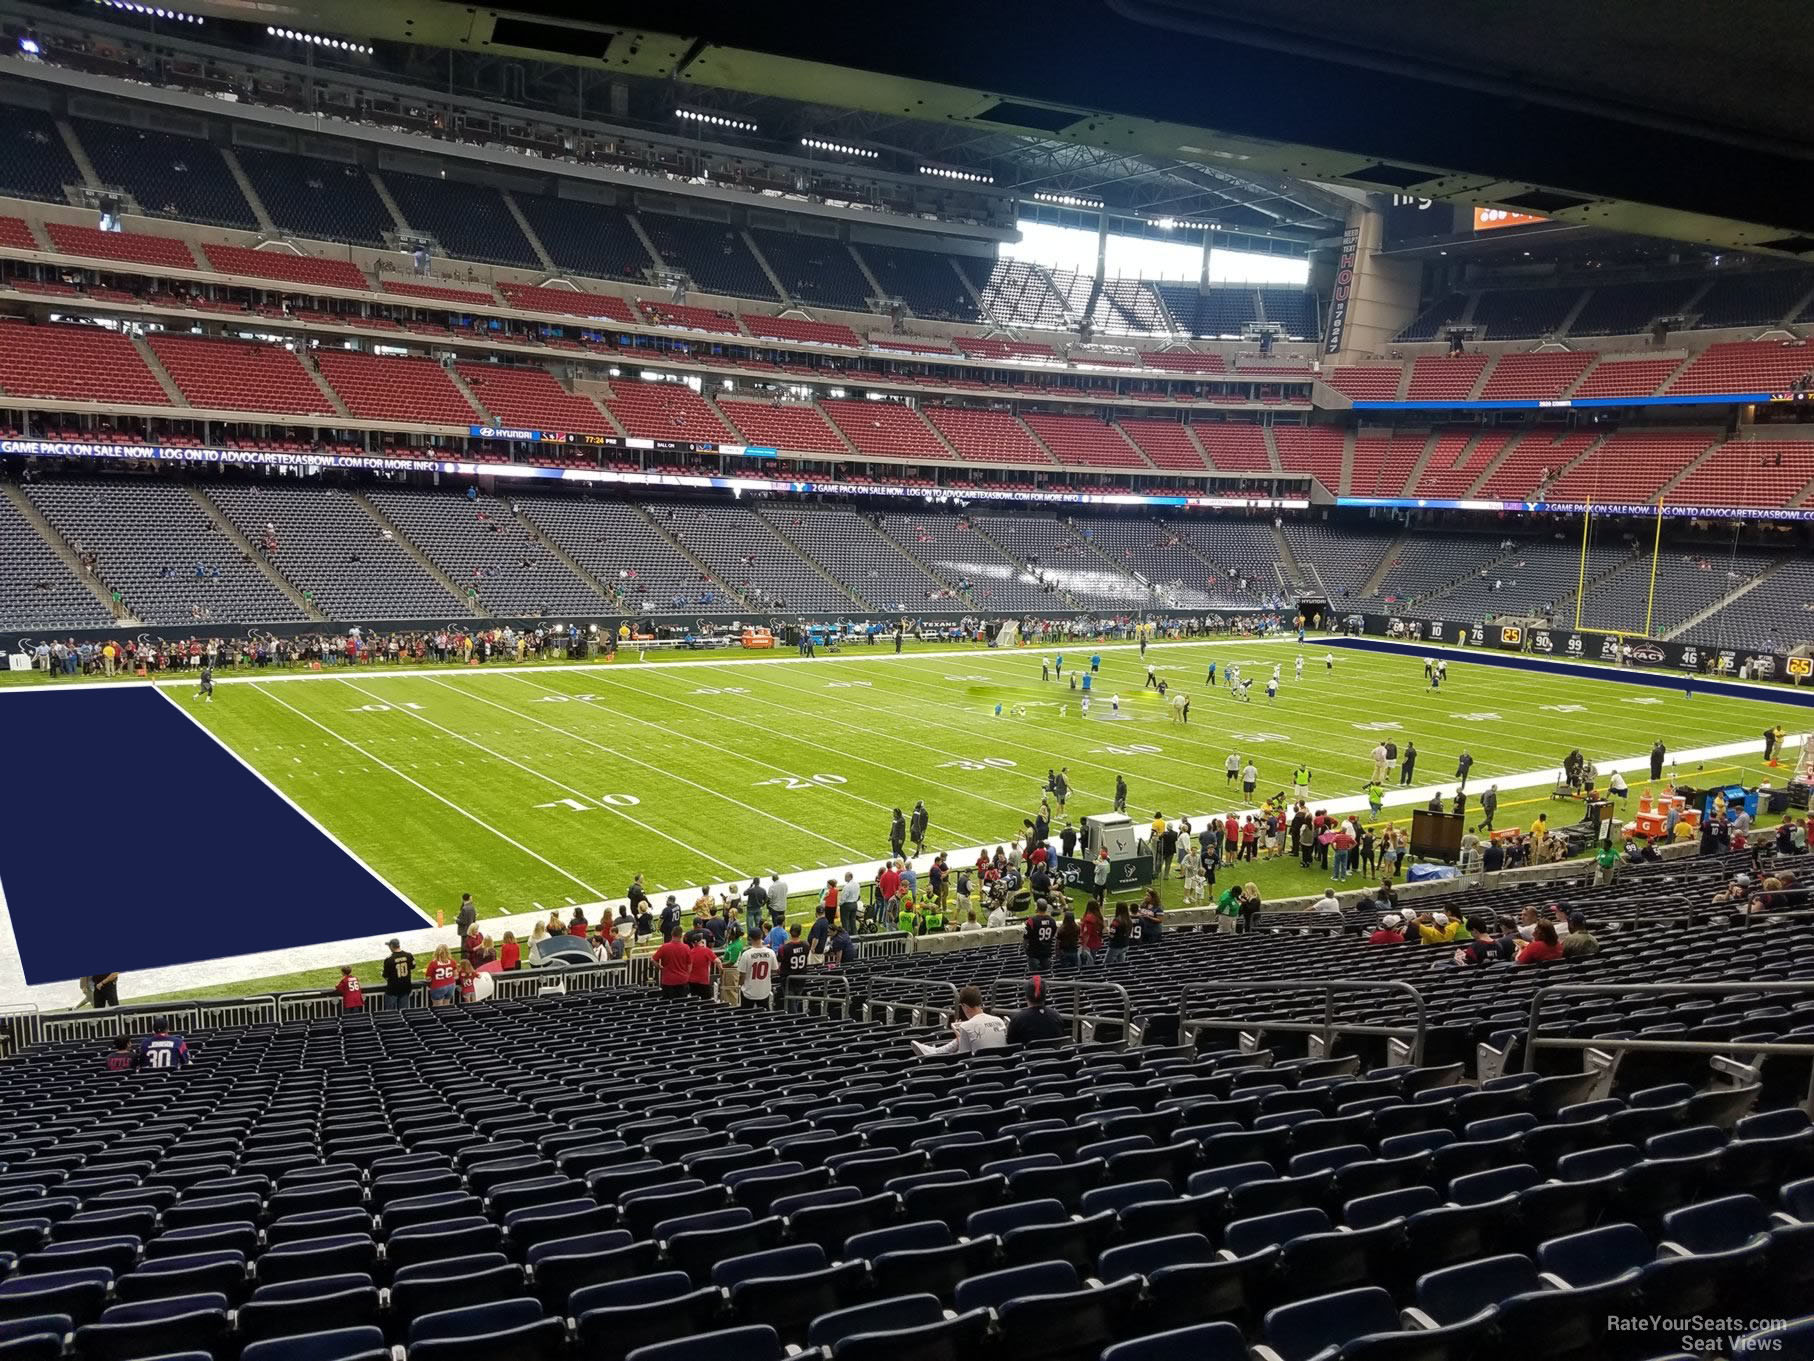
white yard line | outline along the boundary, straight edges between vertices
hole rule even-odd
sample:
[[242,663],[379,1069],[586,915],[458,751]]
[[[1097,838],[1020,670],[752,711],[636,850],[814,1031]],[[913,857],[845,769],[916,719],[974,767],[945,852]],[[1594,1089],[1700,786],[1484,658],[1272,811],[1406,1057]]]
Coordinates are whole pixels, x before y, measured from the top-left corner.
[[[987,744],[999,743],[1003,732],[998,725],[992,732],[988,725],[997,723],[1018,726],[1031,721],[1008,717],[1005,713],[1000,721],[985,717],[982,727],[972,727],[922,715],[915,715],[914,722],[918,728],[938,728],[958,734],[971,742]],[[821,714],[809,714],[793,706],[770,700],[779,707],[817,722],[828,722],[885,740],[904,744],[947,757],[965,757],[966,753],[952,751],[904,738],[893,732],[878,733],[861,725],[844,723]],[[839,697],[840,704],[898,719],[898,715],[877,705],[863,703],[853,696],[846,694]],[[805,697],[813,695],[813,691],[764,676],[759,679],[782,690]],[[1123,773],[1115,767],[1072,755],[1070,764],[1108,772]],[[1204,792],[1195,787],[1154,779],[1153,783],[1197,797]],[[1075,793],[1097,797],[1110,798],[1111,794],[1086,789],[1079,785],[1073,785]],[[1034,773],[1002,771],[1002,773],[1019,773],[1043,785],[1041,778]],[[1029,739],[1017,732],[1015,737],[1028,745],[1037,745],[1037,739]],[[1178,761],[1182,759],[1155,754],[1151,759]],[[1070,701],[1056,700],[1052,703],[1077,702],[1082,697],[1080,692]],[[1106,705],[1106,696],[1094,696],[1098,705]],[[949,704],[954,700],[949,693],[941,695]],[[925,687],[924,682],[907,682]]]
[[[707,715],[716,720],[755,729],[774,739],[812,748],[844,760],[875,767],[897,777],[901,774],[899,766],[870,759],[846,748],[836,748],[813,742],[797,733],[780,731],[764,723],[692,704],[671,695],[654,695],[647,691],[631,689],[631,692]],[[980,793],[922,777],[920,782],[927,787],[940,789],[970,801],[990,804],[1023,816],[1027,809]],[[837,722],[820,715],[804,715],[800,711],[777,705],[796,717],[807,717],[816,722]],[[701,740],[649,720],[639,720],[678,736],[695,741]],[[856,729],[867,736],[872,735],[868,729]],[[877,809],[892,806],[872,803]],[[852,794],[866,803],[871,801]],[[829,786],[841,791],[843,786]],[[948,752],[940,752],[945,755],[955,755]],[[848,728],[856,725],[841,724]],[[620,684],[620,688],[631,688]],[[750,698],[761,698],[752,694]]]
[[[796,832],[823,842],[849,854],[860,854],[859,850],[790,820],[755,807],[751,804],[655,764],[633,756],[531,714],[482,696],[473,689],[462,690],[436,677],[434,683],[450,692],[488,705],[654,773],[659,777],[682,784],[716,799],[729,803],[743,811],[756,814]],[[744,758],[765,769],[779,769],[752,758]],[[513,677],[521,683],[521,677]]]
[[[467,744],[502,762],[617,816],[623,820],[679,847],[691,854],[740,876],[738,868],[605,802],[597,796],[575,787],[480,743],[476,740],[410,709],[398,707],[394,711]],[[381,698],[350,681],[343,681],[348,687],[370,699],[382,702]],[[604,895],[575,878],[574,882],[579,883],[598,898]]]
[[454,801],[446,797],[363,748],[359,743],[336,732],[315,718],[261,687],[259,693],[359,753],[374,764],[396,776],[569,881],[580,886],[596,899],[604,899],[605,893],[534,850]]
[[[1319,665],[1315,679],[1299,682],[1281,681],[1280,700],[1269,705],[1261,693],[1245,705],[1231,701],[1226,685],[1185,687],[1201,703],[1193,702],[1193,724],[1165,726],[1187,746],[1201,749],[1217,763],[1227,754],[1214,743],[1196,739],[1194,732],[1213,731],[1226,715],[1228,727],[1263,731],[1267,714],[1278,713],[1286,722],[1321,722],[1327,730],[1316,735],[1324,746],[1351,755],[1358,764],[1369,765],[1372,745],[1388,737],[1401,741],[1424,733],[1455,734],[1455,749],[1513,757],[1503,764],[1512,770],[1522,766],[1529,753],[1527,746],[1503,744],[1493,738],[1507,736],[1505,728],[1528,720],[1514,711],[1500,723],[1463,724],[1453,721],[1449,706],[1465,707],[1476,692],[1462,695],[1429,691],[1416,670],[1417,696],[1427,704],[1444,710],[1442,719],[1422,713],[1398,730],[1369,732],[1357,737],[1351,724],[1365,718],[1365,710],[1338,699],[1317,700],[1318,685],[1328,683]],[[1631,740],[1632,733],[1609,728],[1584,715],[1567,715],[1573,728],[1599,733],[1608,748],[1615,750]],[[1502,693],[1480,696],[1476,708],[1483,713],[1513,708],[1507,697],[1515,697],[1520,707],[1530,702],[1530,696],[1515,696],[1516,687],[1508,684]],[[1010,659],[999,655],[976,660],[985,665],[1000,666]],[[1342,653],[1343,657],[1376,657],[1386,654]],[[1485,679],[1484,669],[1477,663],[1476,679]],[[1516,681],[1517,673],[1505,670],[1507,681]],[[1407,657],[1407,665],[1415,666],[1415,659]],[[1264,675],[1255,679],[1263,687]]]

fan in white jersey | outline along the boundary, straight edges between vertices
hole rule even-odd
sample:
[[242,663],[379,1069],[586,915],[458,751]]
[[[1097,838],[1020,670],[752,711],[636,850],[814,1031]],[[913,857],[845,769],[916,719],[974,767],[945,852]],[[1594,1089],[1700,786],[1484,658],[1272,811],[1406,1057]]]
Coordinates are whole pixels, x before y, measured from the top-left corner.
[[778,962],[775,952],[767,945],[758,941],[739,956],[736,967],[740,976],[740,1007],[747,1009],[771,1006],[774,978]]

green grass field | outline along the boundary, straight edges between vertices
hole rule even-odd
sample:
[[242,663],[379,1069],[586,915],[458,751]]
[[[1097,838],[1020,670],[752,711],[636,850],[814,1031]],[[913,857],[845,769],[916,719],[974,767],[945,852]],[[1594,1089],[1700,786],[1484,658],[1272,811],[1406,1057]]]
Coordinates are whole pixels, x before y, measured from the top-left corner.
[[[1457,752],[1472,751],[1476,792],[1497,775],[1554,767],[1572,745],[1594,759],[1641,755],[1658,735],[1674,750],[1755,737],[1772,721],[1796,731],[1808,718],[1799,708],[1453,663],[1441,693],[1428,692],[1416,659],[1338,652],[1332,673],[1311,644],[1302,682],[1293,680],[1293,642],[1156,645],[1150,656],[1166,680],[1194,694],[1191,724],[1181,727],[1143,683],[1144,667],[1133,650],[1105,651],[1093,714],[1084,720],[1068,687],[1040,680],[1040,655],[1032,650],[782,661],[413,674],[376,671],[219,687],[212,706],[172,691],[208,727],[424,910],[451,909],[466,890],[497,916],[618,897],[640,870],[652,892],[871,860],[886,853],[890,809],[924,798],[932,816],[928,850],[1004,842],[1038,800],[1048,767],[1070,767],[1072,816],[1108,808],[1117,773],[1128,779],[1131,813],[1198,814],[1240,805],[1222,767],[1230,751],[1256,759],[1263,794],[1287,784],[1293,764],[1308,761],[1324,798],[1358,792],[1381,734],[1419,745],[1418,784],[1452,779]],[[1202,684],[1210,657],[1264,677],[1274,659],[1285,663],[1279,701],[1240,703]],[[1120,718],[1105,701],[1120,692]],[[1087,647],[1066,660],[1087,665]]]

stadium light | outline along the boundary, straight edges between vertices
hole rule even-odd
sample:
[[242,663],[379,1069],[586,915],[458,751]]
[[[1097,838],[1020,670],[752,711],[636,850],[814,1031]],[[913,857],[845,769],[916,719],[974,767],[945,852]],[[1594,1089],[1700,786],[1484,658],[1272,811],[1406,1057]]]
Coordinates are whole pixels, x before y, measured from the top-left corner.
[[923,175],[943,178],[970,183],[976,183],[993,185],[995,181],[993,176],[979,173],[931,166],[920,165],[917,172]]
[[1063,207],[1102,209],[1105,205],[1102,200],[1078,195],[1037,192],[1032,196],[1035,201]]
[[202,25],[206,20],[201,16],[165,7],[136,3],[132,0],[95,0],[96,3],[124,12],[136,14],[147,17]]
[[287,41],[298,42],[329,50],[342,51],[359,55],[371,55],[373,50],[370,46],[345,40],[317,35],[281,27],[266,26],[267,35]]
[[676,108],[673,115],[677,118],[701,124],[738,131],[753,133],[758,131],[758,125],[753,121],[684,108]]
[[802,137],[799,144],[803,147],[848,156],[869,159],[879,159],[879,151],[807,137]]

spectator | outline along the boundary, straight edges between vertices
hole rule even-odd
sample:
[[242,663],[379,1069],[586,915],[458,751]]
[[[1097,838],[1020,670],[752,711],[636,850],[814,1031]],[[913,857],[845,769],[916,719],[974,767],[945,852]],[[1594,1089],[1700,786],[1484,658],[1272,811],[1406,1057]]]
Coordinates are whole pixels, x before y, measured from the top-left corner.
[[1242,887],[1240,901],[1240,920],[1239,931],[1252,934],[1256,930],[1262,907],[1262,899],[1256,883],[1250,881]]
[[131,1040],[125,1036],[115,1037],[112,1050],[108,1055],[106,1061],[106,1069],[110,1072],[128,1072],[134,1067],[134,1061]]
[[1043,978],[1036,975],[1028,980],[1026,1000],[1028,1004],[1008,1021],[1006,1032],[1007,1044],[1018,1046],[1060,1039],[1066,1030],[1063,1020],[1048,1009],[1045,982]]
[[413,954],[403,950],[398,939],[394,938],[386,942],[390,953],[382,965],[382,974],[385,984],[385,1005],[393,1009],[398,1009],[407,1005],[412,992],[413,974],[416,964]]
[[1534,937],[1519,950],[1516,961],[1519,965],[1545,963],[1564,958],[1563,947],[1558,941],[1554,927],[1548,921],[1541,921],[1536,924]]
[[84,979],[83,989],[95,1010],[119,1006],[118,985],[120,975],[116,972],[89,976]]
[[1030,973],[1042,973],[1050,969],[1058,932],[1057,923],[1051,918],[1047,901],[1042,897],[1034,904],[1034,913],[1025,923],[1024,934],[1027,968]]
[[1501,957],[1499,943],[1492,932],[1489,920],[1484,915],[1468,918],[1467,926],[1471,939],[1456,950],[1453,956],[1454,963],[1463,967],[1485,966],[1495,962]]
[[770,1006],[777,958],[765,940],[760,939],[741,953],[736,963],[739,980],[739,1006],[744,1009]]
[[1376,927],[1368,937],[1368,944],[1403,944],[1406,938],[1403,929],[1403,918],[1399,913],[1389,912],[1381,916]]
[[436,947],[433,957],[424,971],[430,1006],[448,1006],[454,1002],[458,988],[459,972],[452,959],[451,952],[447,946],[441,945]]
[[1137,918],[1140,928],[1137,939],[1142,946],[1157,945],[1163,932],[1164,908],[1157,890],[1150,887],[1144,895],[1137,911]]
[[1062,919],[1058,926],[1057,942],[1059,962],[1071,967],[1076,967],[1080,962],[1080,950],[1081,930],[1068,903],[1064,909]]
[[713,996],[715,975],[721,967],[720,961],[708,938],[702,932],[693,932],[690,938],[690,965],[689,976],[690,994],[694,999],[709,1000]]
[[659,986],[664,998],[674,1000],[687,997],[692,969],[692,954],[689,944],[683,941],[675,931],[670,930],[665,933],[664,943],[655,950],[652,957],[658,970]]
[[938,1046],[913,1041],[914,1052],[921,1056],[942,1055],[1005,1047],[1007,1043],[1007,1024],[1000,1018],[985,1011],[980,990],[972,984],[960,989],[957,1001],[960,1018],[952,1023],[953,1039]]
[[364,1000],[362,988],[351,966],[341,966],[339,980],[334,986],[334,991],[340,995],[344,1011],[363,1010]]
[[776,978],[781,997],[785,999],[789,980],[808,965],[809,947],[802,937],[801,925],[796,922],[789,926],[787,939],[776,953],[778,962]]
[[140,1042],[133,1068],[160,1071],[180,1070],[188,1065],[191,1058],[186,1042],[181,1035],[171,1034],[166,1019],[160,1018],[154,1023],[152,1035]]
[[1325,888],[1322,896],[1313,906],[1313,911],[1320,914],[1331,914],[1340,915],[1343,909],[1332,888]]
[[1104,924],[1099,906],[1093,901],[1087,904],[1079,925],[1079,936],[1080,958],[1082,962],[1099,962],[1104,956],[1103,932]]
[[1568,931],[1561,941],[1562,958],[1570,961],[1587,958],[1597,953],[1600,947],[1598,940],[1588,929],[1585,915],[1580,912],[1571,912],[1568,917]]
[[1115,908],[1115,915],[1110,925],[1106,961],[1109,967],[1117,966],[1124,961],[1133,935],[1133,920],[1125,903],[1118,903]]
[[1421,912],[1417,919],[1419,938],[1423,944],[1445,944],[1453,942],[1459,934],[1462,924],[1458,921],[1452,921],[1445,912]]
[[830,968],[842,967],[855,962],[858,957],[858,949],[855,939],[843,924],[839,922],[834,929],[826,946],[825,955],[825,965]]
[[471,934],[476,923],[478,912],[471,893],[463,893],[456,916],[455,927],[457,937],[464,943]]
[[520,966],[521,956],[520,947],[512,931],[506,931],[499,951],[498,962],[502,971],[509,972],[517,970]]

